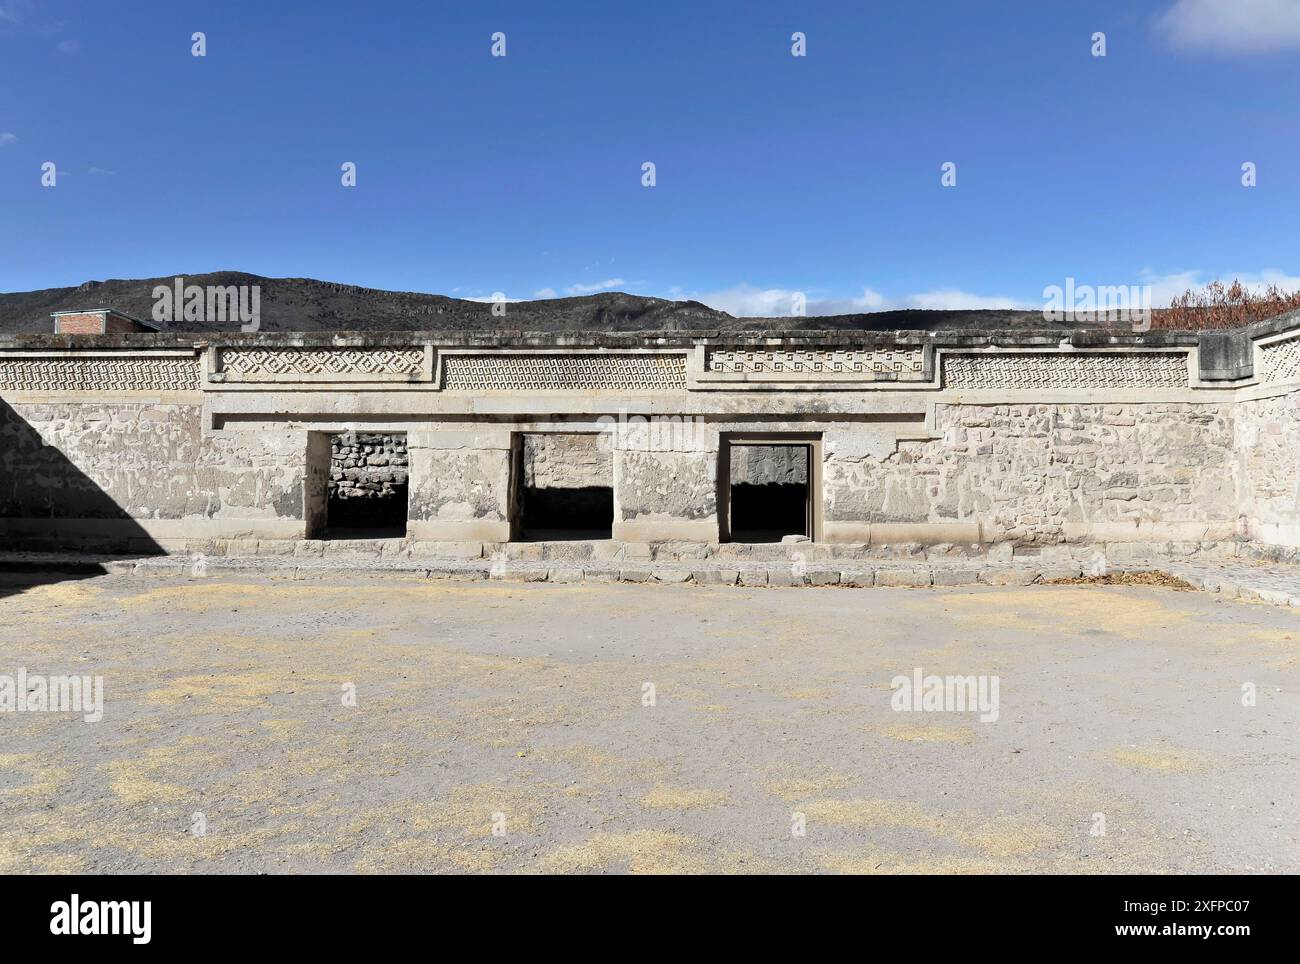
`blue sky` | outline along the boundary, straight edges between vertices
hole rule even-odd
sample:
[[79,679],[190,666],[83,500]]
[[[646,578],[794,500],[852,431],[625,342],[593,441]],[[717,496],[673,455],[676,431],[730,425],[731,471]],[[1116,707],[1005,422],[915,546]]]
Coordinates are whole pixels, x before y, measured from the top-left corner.
[[[790,291],[806,292],[809,313],[909,306],[1041,305],[1045,285],[1151,283],[1157,302],[1186,283],[1236,275],[1300,285],[1300,0],[829,2],[346,3],[0,0],[0,291],[27,290],[113,277],[147,277],[230,269],[469,297],[561,295],[610,288],[666,297],[693,297],[737,313],[787,313]],[[57,186],[41,187],[41,163],[57,164]],[[357,187],[342,187],[340,164],[357,164]],[[491,57],[492,32],[506,33],[506,57]],[[957,186],[940,185],[942,163],[957,164]],[[1242,187],[1242,163],[1257,165],[1257,187]],[[206,33],[207,56],[191,56],[193,32]],[[807,35],[807,56],[791,56],[793,32]],[[1094,32],[1106,32],[1106,57],[1091,56]],[[656,164],[656,186],[642,187],[642,163]]]

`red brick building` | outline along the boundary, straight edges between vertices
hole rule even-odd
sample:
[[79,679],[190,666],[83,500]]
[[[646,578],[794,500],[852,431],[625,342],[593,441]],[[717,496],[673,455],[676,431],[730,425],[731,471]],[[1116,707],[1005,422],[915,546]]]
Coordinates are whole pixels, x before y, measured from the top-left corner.
[[55,334],[102,334],[159,331],[159,326],[151,322],[146,322],[110,308],[101,308],[52,312]]

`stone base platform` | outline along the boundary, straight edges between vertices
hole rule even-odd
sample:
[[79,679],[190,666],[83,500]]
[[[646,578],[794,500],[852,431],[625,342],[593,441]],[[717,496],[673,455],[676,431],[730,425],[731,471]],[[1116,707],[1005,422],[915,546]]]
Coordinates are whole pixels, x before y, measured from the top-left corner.
[[600,542],[490,543],[427,543],[404,540],[260,542],[193,543],[183,552],[151,556],[16,552],[0,553],[0,571],[12,573],[97,569],[101,571],[192,578],[239,573],[298,579],[337,575],[477,580],[488,579],[562,583],[652,582],[728,586],[944,587],[976,585],[1023,586],[1122,572],[1161,572],[1223,596],[1300,608],[1300,565],[1260,557],[1252,548],[1236,543],[1067,545],[1045,547],[979,546],[851,546],[804,543],[703,545]]

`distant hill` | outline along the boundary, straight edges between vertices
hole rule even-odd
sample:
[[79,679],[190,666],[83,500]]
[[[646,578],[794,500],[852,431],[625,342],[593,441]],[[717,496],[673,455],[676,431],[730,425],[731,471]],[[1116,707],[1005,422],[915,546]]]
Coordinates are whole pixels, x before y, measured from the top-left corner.
[[[861,314],[796,318],[738,318],[694,301],[676,301],[611,292],[575,297],[509,303],[504,317],[492,316],[490,304],[416,292],[394,292],[302,278],[275,279],[241,272],[227,271],[183,276],[188,286],[260,285],[261,331],[487,331],[504,329],[545,332],[588,332],[789,331],[799,329],[870,330],[1002,329],[1043,327],[1040,311],[981,310],[960,311],[903,310]],[[174,276],[151,279],[88,281],[79,286],[0,294],[0,334],[52,332],[51,312],[81,308],[110,307],[145,320],[152,319],[155,285],[172,286]],[[170,331],[238,331],[238,321],[221,323],[177,322],[163,326]]]

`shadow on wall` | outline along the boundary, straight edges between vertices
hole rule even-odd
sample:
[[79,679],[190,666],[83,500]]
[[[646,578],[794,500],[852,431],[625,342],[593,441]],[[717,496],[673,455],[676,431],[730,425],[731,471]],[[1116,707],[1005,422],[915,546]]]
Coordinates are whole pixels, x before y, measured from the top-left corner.
[[[0,397],[0,599],[42,585],[106,574],[103,562],[165,554],[155,540],[90,478],[54,446],[46,445],[41,435],[6,401]],[[14,554],[28,552],[53,553],[45,559],[14,558]]]

